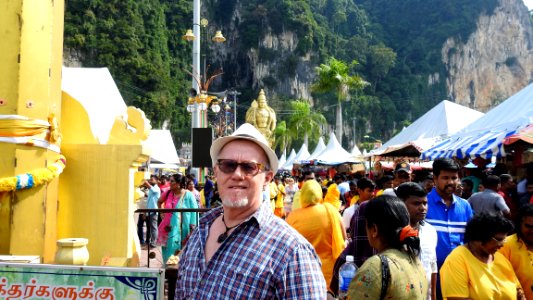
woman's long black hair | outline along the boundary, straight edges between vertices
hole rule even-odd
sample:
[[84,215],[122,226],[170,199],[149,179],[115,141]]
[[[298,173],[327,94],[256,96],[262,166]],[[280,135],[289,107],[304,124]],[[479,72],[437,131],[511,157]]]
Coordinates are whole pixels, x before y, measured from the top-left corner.
[[418,236],[409,236],[401,240],[400,238],[400,234],[403,228],[410,225],[410,218],[409,213],[403,201],[398,198],[393,196],[383,195],[369,201],[367,205],[364,213],[366,220],[367,228],[369,228],[375,224],[377,226],[379,234],[388,247],[397,249],[405,252],[413,259],[418,256],[420,249],[420,242]]

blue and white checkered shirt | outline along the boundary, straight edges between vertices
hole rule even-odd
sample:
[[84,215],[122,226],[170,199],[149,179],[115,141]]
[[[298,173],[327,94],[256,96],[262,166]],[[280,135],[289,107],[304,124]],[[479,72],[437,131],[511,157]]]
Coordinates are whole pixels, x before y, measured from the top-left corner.
[[322,274],[320,260],[311,244],[284,221],[273,214],[270,207],[270,203],[264,202],[255,214],[237,228],[222,244],[206,265],[205,258],[205,247],[209,229],[215,219],[223,212],[221,207],[211,210],[202,217],[198,228],[191,236],[182,254],[179,265],[176,287],[176,299],[326,299],[327,290],[325,280]]

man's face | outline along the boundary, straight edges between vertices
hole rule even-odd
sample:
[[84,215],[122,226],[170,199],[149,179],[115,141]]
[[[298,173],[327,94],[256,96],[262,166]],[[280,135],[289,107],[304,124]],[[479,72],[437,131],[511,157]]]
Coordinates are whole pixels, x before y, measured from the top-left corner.
[[410,216],[411,223],[418,223],[423,220],[425,219],[427,212],[427,202],[428,204],[427,197],[410,196],[406,199],[405,204],[409,212]]
[[424,179],[423,185],[426,192],[428,193],[432,190],[435,185],[434,181],[430,179],[426,179],[425,181]]
[[393,182],[394,181],[390,180],[383,183],[383,189],[385,189],[392,188],[393,186]]
[[156,184],[157,184],[157,179],[155,177],[151,177],[149,181],[149,182],[152,186]]
[[411,180],[410,175],[408,172],[404,171],[397,171],[395,174],[395,185],[398,186],[403,183],[408,182]]
[[[249,208],[253,210],[257,209],[261,205],[262,199],[262,192],[265,185],[271,181],[274,175],[272,171],[260,171],[255,175],[248,175],[243,172],[242,166],[238,166],[235,171],[228,174],[221,171],[218,164],[216,164],[214,170],[219,191],[223,206],[227,208]],[[240,163],[247,162],[259,163],[266,165],[268,161],[266,155],[260,146],[250,141],[244,140],[234,140],[223,147],[218,156],[218,159],[234,160]]]
[[511,179],[501,185],[502,190],[509,191],[510,191],[516,188],[516,184],[513,179]]
[[447,196],[452,196],[456,189],[456,187],[459,182],[458,172],[456,171],[442,170],[439,175],[435,179],[435,184],[437,192],[442,195]]
[[533,246],[533,216],[527,216],[522,219],[522,224],[520,229],[524,238],[524,242],[530,246]]
[[359,198],[361,202],[369,200],[373,198],[374,196],[374,189],[370,188],[360,189],[359,188],[357,189],[359,196]]

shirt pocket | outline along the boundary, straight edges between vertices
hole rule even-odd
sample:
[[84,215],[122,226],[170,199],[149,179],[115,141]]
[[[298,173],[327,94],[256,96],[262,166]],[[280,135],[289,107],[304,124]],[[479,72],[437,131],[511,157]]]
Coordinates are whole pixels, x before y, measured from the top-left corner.
[[275,297],[275,291],[272,282],[272,274],[267,271],[262,271],[257,268],[252,268],[251,270],[233,269],[226,269],[223,273],[219,273],[216,280],[221,290],[219,295],[226,295],[236,299],[270,299]]

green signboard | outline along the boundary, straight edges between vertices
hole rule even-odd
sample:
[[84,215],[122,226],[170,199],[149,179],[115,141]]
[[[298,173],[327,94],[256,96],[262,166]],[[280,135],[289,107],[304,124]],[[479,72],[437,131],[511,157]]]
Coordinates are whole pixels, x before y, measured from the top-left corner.
[[164,270],[160,269],[100,267],[28,264],[10,264],[0,263],[0,300],[29,299],[43,300],[50,299],[58,300],[75,299],[118,300],[150,300],[163,299]]

